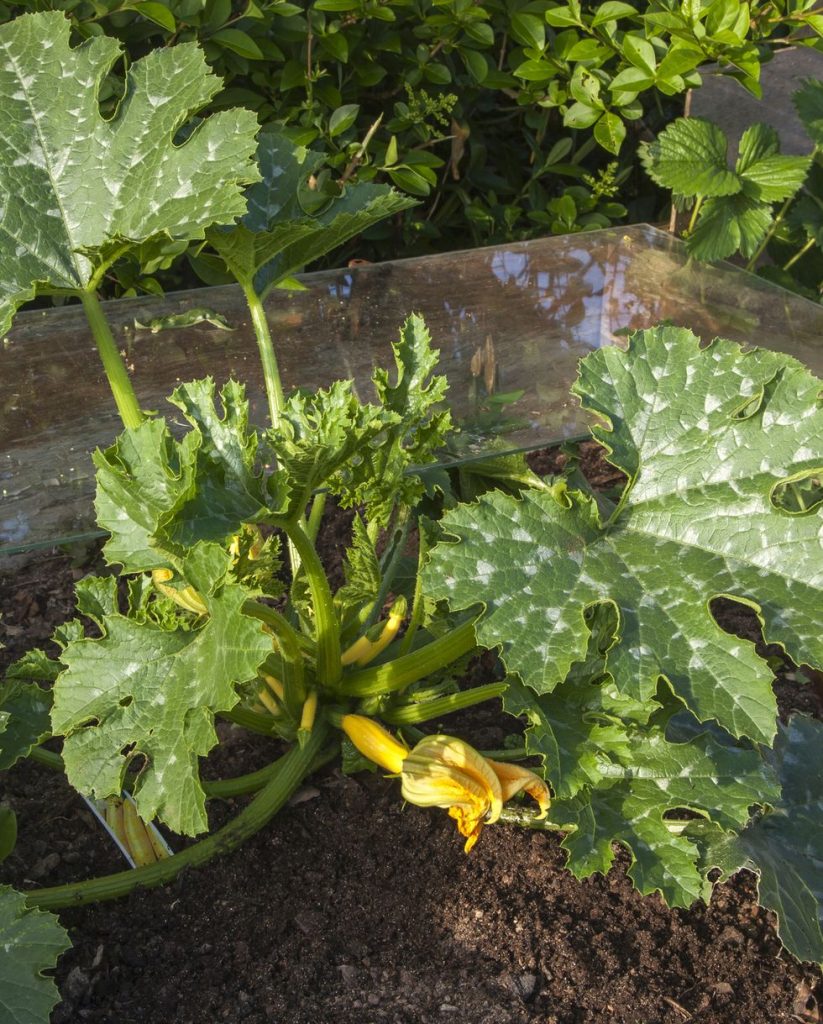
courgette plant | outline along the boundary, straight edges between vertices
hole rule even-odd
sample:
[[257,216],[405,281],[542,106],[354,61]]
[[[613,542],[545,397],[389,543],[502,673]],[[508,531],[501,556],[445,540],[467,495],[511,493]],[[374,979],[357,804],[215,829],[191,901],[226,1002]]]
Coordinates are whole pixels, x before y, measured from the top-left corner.
[[[407,802],[447,809],[470,851],[486,827],[502,821],[561,832],[571,868],[580,877],[609,868],[615,841],[630,850],[634,883],[680,907],[709,895],[717,869],[725,875],[745,865],[761,873],[761,899],[778,912],[781,939],[799,957],[822,960],[823,826],[820,789],[823,725],[800,716],[778,725],[770,671],[751,643],[724,634],[713,618],[710,601],[721,594],[755,607],[766,635],[798,663],[823,664],[820,626],[823,423],[819,381],[791,358],[718,341],[705,348],[686,330],[664,326],[633,335],[626,351],[606,348],[584,359],[575,393],[600,422],[592,431],[627,481],[616,499],[592,492],[572,462],[564,478],[548,481],[521,473],[512,494],[495,488],[461,505],[436,464],[451,428],[435,351],[421,317],[410,315],[393,346],[395,368],[373,371],[374,402],[362,402],[348,380],[312,394],[283,395],[261,299],[268,287],[401,201],[387,190],[333,192],[306,211],[313,155],[266,131],[258,145],[258,171],[248,169],[247,148],[223,167],[223,181],[249,180],[237,224],[210,221],[200,255],[237,277],[251,306],[270,403],[270,424],[251,426],[242,384],[199,380],[177,386],[169,401],[188,426],[181,437],[162,417],[139,414],[107,450],[95,452],[97,521],[110,533],[103,554],[114,572],[77,583],[77,615],[54,633],[57,656],[33,650],[10,667],[0,694],[0,769],[28,757],[64,772],[81,794],[118,801],[126,789],[141,819],[200,840],[179,853],[106,877],[22,893],[0,886],[0,1009],[13,1021],[44,1020],[57,992],[40,973],[66,946],[66,935],[47,911],[121,896],[234,849],[274,817],[307,774],[342,751],[346,771],[377,765],[398,777]],[[25,84],[51,75],[92,88],[96,41],[71,51],[59,15],[36,15],[0,29],[0,38],[34,126],[39,116]],[[200,760],[217,744],[217,716],[284,741],[285,753],[259,772],[213,783],[200,778]],[[505,710],[527,721],[526,737],[499,751],[476,751],[466,739],[420,729],[454,711],[502,696]],[[68,110],[51,151],[18,145],[20,179],[33,152],[53,192],[36,192],[28,217],[43,216],[44,194],[61,195],[58,170],[88,159],[88,130]],[[333,586],[317,552],[327,493],[355,511],[341,586]],[[469,656],[482,649],[500,649],[501,676],[469,689],[458,684]],[[133,110],[152,108],[161,87],[134,65],[133,89],[107,130]],[[222,829],[208,833],[207,800],[254,792],[254,799]],[[44,219],[19,258],[41,257],[52,235],[78,260],[59,218]],[[11,306],[43,287],[42,271],[11,271]],[[0,857],[13,851],[17,820],[8,808],[0,816]],[[17,266],[4,239],[3,269]],[[151,194],[140,192],[131,202],[152,207]],[[61,739],[60,755],[42,745]]]

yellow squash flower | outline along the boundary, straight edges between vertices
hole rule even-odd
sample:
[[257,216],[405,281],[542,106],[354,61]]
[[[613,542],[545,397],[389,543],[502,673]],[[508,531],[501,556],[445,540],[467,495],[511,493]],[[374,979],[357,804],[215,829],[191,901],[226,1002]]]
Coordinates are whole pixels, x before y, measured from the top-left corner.
[[522,790],[537,801],[543,817],[549,811],[549,788],[534,772],[513,764],[498,762],[485,758],[465,741],[455,737],[436,735],[426,737],[410,751],[378,723],[364,716],[344,715],[340,724],[355,746],[368,758],[401,778],[403,799],[419,806],[435,806],[445,808],[456,821],[458,830],[466,838],[465,853],[470,852],[484,826],[498,820],[504,803]]

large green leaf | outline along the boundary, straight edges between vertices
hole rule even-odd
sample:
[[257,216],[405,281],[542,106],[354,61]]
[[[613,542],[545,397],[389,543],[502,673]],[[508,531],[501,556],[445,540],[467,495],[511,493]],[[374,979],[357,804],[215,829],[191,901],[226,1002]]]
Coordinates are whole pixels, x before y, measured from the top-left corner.
[[51,1010],[60,997],[52,979],[43,976],[42,971],[53,967],[57,959],[71,944],[67,934],[54,915],[38,910],[26,910],[25,896],[8,886],[0,886],[0,946],[4,951],[0,961],[0,1019],[6,1024],[47,1024]]
[[570,852],[569,867],[579,878],[608,870],[614,860],[613,842],[620,842],[630,850],[633,861],[628,873],[643,894],[660,891],[670,906],[687,906],[707,894],[708,887],[699,867],[699,850],[692,838],[669,828],[664,813],[683,809],[700,813],[724,829],[740,828],[747,822],[751,806],[777,797],[778,788],[772,772],[756,750],[719,741],[705,731],[680,744],[669,742],[661,729],[627,729],[625,743],[599,755],[601,780],[596,788],[571,799],[552,802],[552,822],[572,829],[562,844]]
[[238,701],[236,686],[254,677],[260,664],[271,651],[271,638],[261,630],[260,623],[243,615],[241,610],[251,591],[227,580],[232,560],[216,545],[199,543],[181,564],[185,581],[199,592],[209,611],[204,623],[171,628],[116,613],[103,616],[98,624],[104,636],[97,641],[79,640],[68,644],[60,659],[67,667],[56,683],[52,722],[55,733],[66,734],[63,755],[69,780],[81,792],[103,798],[119,793],[129,763],[143,763],[134,792],[143,819],[158,817],[176,831],[192,835],[207,829],[204,794],[199,779],[198,762],[217,742],[213,721],[216,713],[230,709]]
[[59,11],[22,16],[0,28],[0,183],[0,333],[6,330],[17,307],[34,296],[39,288],[82,290],[132,243],[158,238],[188,239],[201,237],[207,225],[231,221],[246,210],[241,186],[258,179],[252,158],[257,127],[255,114],[245,110],[222,111],[201,122],[183,144],[174,144],[177,133],[220,89],[220,80],[209,72],[202,53],[195,44],[156,49],[128,69],[125,96],[109,121],[100,115],[97,96],[102,82],[120,56],[119,42],[100,35],[73,49],[69,45],[70,23]]
[[384,218],[414,205],[414,201],[384,185],[346,184],[338,195],[332,196],[314,214],[300,203],[307,181],[324,162],[324,155],[296,145],[280,131],[269,128],[260,135],[257,157],[262,179],[247,191],[248,212],[238,224],[230,228],[215,228],[208,232],[208,240],[237,280],[247,285],[253,284],[258,294],[263,295],[273,284],[284,279]]
[[823,724],[810,718],[794,715],[786,726],[780,725],[774,753],[774,760],[782,785],[782,797],[771,812],[758,814],[740,835],[723,833],[717,830],[695,829],[705,846],[704,869],[721,868],[725,877],[744,866],[759,873],[759,901],[777,913],[779,935],[786,948],[801,960],[823,962]]
[[769,742],[775,734],[776,708],[769,670],[749,642],[724,633],[713,618],[709,601],[723,594],[757,604],[768,642],[782,643],[796,661],[823,664],[819,616],[823,587],[820,503],[801,515],[780,509],[779,493],[786,480],[818,469],[823,462],[823,411],[819,399],[821,383],[791,358],[718,340],[704,350],[689,331],[667,326],[633,334],[627,352],[609,346],[584,359],[575,389],[585,407],[606,422],[592,431],[629,479],[612,519],[602,522],[595,501],[583,493],[560,488],[517,498],[494,493],[444,516],[444,526],[457,542],[437,544],[425,574],[427,593],[459,607],[486,605],[476,630],[481,644],[502,646],[507,667],[538,693],[550,693],[586,654],[589,630],[583,615],[588,607],[606,602],[618,609],[618,637],[605,662],[621,694],[648,701],[662,675],[700,721],[715,719],[732,734]]

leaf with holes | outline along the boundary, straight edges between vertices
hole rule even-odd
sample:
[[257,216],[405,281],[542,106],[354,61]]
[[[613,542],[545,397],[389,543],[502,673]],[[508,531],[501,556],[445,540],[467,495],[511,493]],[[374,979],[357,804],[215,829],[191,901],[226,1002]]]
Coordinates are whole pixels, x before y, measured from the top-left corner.
[[683,743],[670,742],[662,729],[628,729],[623,744],[599,754],[601,779],[594,789],[586,790],[571,800],[556,800],[551,807],[552,822],[570,830],[562,844],[570,853],[569,866],[578,878],[597,872],[607,872],[614,860],[613,842],[622,843],[633,855],[629,875],[644,895],[659,890],[669,905],[687,907],[711,891],[700,870],[700,851],[692,838],[668,827],[665,813],[683,810],[698,813],[725,830],[740,829],[748,820],[751,806],[775,799],[779,792],[774,774],[755,748],[734,744],[728,735],[721,741],[708,732],[698,733]]
[[214,715],[232,708],[238,700],[237,685],[255,677],[258,667],[271,651],[271,640],[257,621],[243,615],[241,608],[252,592],[228,580],[232,559],[216,545],[200,543],[192,549],[182,563],[183,580],[198,591],[209,612],[202,620],[172,628],[117,613],[104,615],[98,623],[104,637],[93,642],[83,639],[70,642],[60,657],[66,668],[55,685],[52,723],[55,733],[65,735],[63,755],[69,780],[82,793],[102,798],[120,793],[127,768],[133,760],[144,762],[135,787],[135,798],[144,821],[158,817],[174,830],[191,836],[207,829],[204,793],[199,779],[198,760],[215,745]]
[[620,694],[648,701],[662,676],[699,721],[714,719],[730,733],[769,744],[777,727],[771,672],[749,642],[724,633],[712,616],[711,600],[723,594],[756,607],[767,642],[782,644],[795,661],[823,665],[819,610],[823,602],[823,502],[797,513],[783,499],[793,484],[823,466],[823,411],[820,381],[790,357],[717,340],[703,350],[689,330],[666,326],[633,334],[627,351],[610,346],[584,359],[575,389],[584,407],[604,421],[592,431],[628,479],[615,512],[604,522],[592,497],[562,486],[517,498],[495,493],[445,515],[442,525],[453,540],[436,546],[425,575],[428,596],[448,600],[454,609],[483,604],[485,610],[476,628],[481,644],[502,646],[505,665],[539,694],[550,693],[586,655],[589,633],[584,613],[592,606],[611,603],[618,616],[617,637],[605,660]]
[[52,1007],[58,1002],[59,994],[52,978],[45,977],[42,972],[53,967],[57,959],[71,944],[67,934],[54,915],[37,910],[26,909],[26,896],[3,884],[0,888],[0,943],[5,953],[0,960],[0,1019],[6,1024],[47,1024]]
[[704,847],[704,869],[721,868],[724,878],[745,866],[759,874],[759,901],[778,915],[778,934],[786,947],[798,959],[823,963],[823,723],[797,714],[779,728],[773,759],[782,787],[782,795],[766,813],[758,813],[740,835],[724,833],[698,824],[692,827],[699,843]]
[[102,118],[97,101],[102,82],[121,55],[120,44],[113,38],[98,35],[73,49],[69,43],[71,24],[59,11],[21,16],[0,28],[0,171],[0,333],[8,329],[15,310],[41,290],[91,288],[109,265],[133,244],[155,239],[191,239],[201,237],[209,224],[229,222],[246,211],[241,188],[259,177],[252,161],[258,120],[249,110],[232,110],[216,113],[200,123],[182,144],[176,144],[177,133],[221,88],[220,80],[209,72],[203,54],[194,43],[154,50],[128,68],[125,96],[111,120]]

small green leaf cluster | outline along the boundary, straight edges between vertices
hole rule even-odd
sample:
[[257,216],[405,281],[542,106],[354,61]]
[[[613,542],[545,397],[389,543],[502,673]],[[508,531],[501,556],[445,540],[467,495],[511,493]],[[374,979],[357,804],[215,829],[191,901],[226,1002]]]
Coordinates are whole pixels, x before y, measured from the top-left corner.
[[[357,174],[359,181],[383,180],[428,201],[426,209],[406,213],[400,226],[373,228],[365,254],[379,257],[524,238],[563,227],[588,228],[622,218],[621,206],[600,204],[593,219],[582,194],[563,193],[570,186],[589,189],[582,177],[603,167],[605,154],[622,154],[620,181],[629,181],[634,159],[632,140],[642,122],[660,123],[662,105],[700,83],[700,67],[712,61],[757,93],[760,63],[773,41],[811,43],[823,27],[812,0],[742,3],[738,0],[630,3],[535,0],[513,4],[501,0],[410,3],[406,0],[323,0],[232,5],[228,0],[60,0],[78,38],[102,39],[104,31],[122,40],[132,61],[171,43],[198,42],[227,88],[211,102],[210,110],[244,105],[264,123],[285,126],[294,142],[315,146],[337,174]],[[121,289],[155,289],[176,255],[168,247],[149,264],[131,258],[117,269]],[[100,99],[107,114],[115,110],[124,85],[121,72],[111,67],[101,81]],[[19,13],[23,5],[0,6],[0,19]],[[565,199],[558,214],[548,203]],[[569,148],[558,157],[557,144]]]
[[[777,133],[768,125],[756,124],[743,131],[734,167],[728,165],[729,142],[722,130],[710,121],[696,118],[675,120],[654,141],[640,145],[640,158],[648,174],[659,185],[671,191],[675,208],[692,210],[685,241],[690,254],[699,260],[712,261],[740,255],[747,260],[747,267],[770,279],[819,301],[823,280],[823,142],[823,82],[808,80],[792,99],[810,140],[812,152],[809,156],[781,155]],[[773,260],[765,264],[760,259],[766,252]]]

